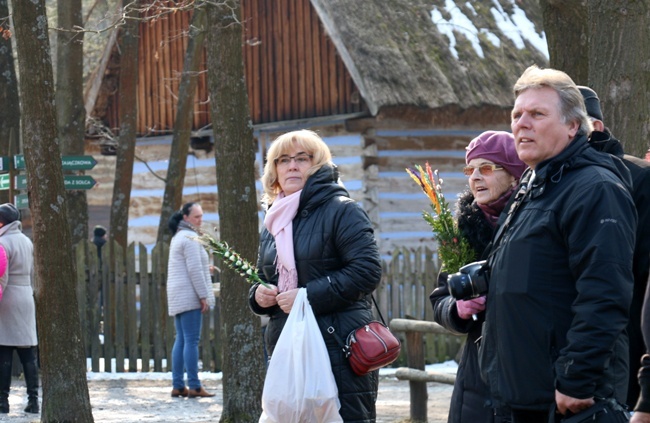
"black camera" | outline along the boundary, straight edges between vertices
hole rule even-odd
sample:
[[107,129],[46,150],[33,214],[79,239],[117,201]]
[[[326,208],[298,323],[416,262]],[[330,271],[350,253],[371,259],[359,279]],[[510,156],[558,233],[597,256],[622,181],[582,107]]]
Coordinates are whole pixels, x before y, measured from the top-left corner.
[[451,295],[458,300],[466,300],[480,297],[488,292],[489,272],[487,262],[484,260],[467,264],[460,268],[459,272],[448,275],[448,288]]

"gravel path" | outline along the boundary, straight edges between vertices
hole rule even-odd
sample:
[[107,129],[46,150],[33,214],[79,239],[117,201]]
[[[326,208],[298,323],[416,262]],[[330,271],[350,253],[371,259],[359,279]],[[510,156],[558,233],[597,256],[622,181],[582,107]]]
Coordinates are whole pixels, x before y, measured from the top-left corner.
[[[222,385],[220,380],[208,380],[203,383],[206,389],[217,394],[214,398],[194,399],[170,398],[170,382],[165,380],[89,380],[89,385],[93,414],[95,422],[118,422],[122,423],[139,422],[176,422],[218,422],[222,411]],[[399,381],[391,377],[381,377],[377,407],[377,423],[388,423],[407,422],[409,415],[409,384],[405,381]],[[428,383],[428,413],[429,423],[445,423],[452,389],[451,385]],[[0,414],[0,421],[10,421],[14,423],[36,423],[40,421],[40,415],[30,415],[22,411],[26,404],[26,394],[23,380],[15,379],[12,384],[9,414]]]

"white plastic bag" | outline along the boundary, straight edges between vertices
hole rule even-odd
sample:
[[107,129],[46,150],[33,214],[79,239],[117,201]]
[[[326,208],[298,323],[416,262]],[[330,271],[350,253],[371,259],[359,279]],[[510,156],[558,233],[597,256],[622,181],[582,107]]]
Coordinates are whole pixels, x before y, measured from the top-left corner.
[[307,299],[306,289],[302,288],[298,291],[294,304],[279,338],[270,361],[265,381],[262,398],[263,411],[259,423],[326,423],[343,422],[338,411],[340,407],[337,388],[326,347],[311,307]]

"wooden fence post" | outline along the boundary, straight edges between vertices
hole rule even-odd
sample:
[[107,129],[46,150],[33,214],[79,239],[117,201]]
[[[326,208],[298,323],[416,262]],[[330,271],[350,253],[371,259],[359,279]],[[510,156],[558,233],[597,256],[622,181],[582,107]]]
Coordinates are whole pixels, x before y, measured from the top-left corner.
[[[419,320],[401,319],[391,319],[390,326],[391,331],[405,333],[406,335],[406,347],[408,371],[407,373],[424,373],[425,365],[423,334],[427,333],[448,334],[449,332],[444,328],[436,323]],[[415,378],[408,377],[410,390],[410,418],[412,422],[427,422],[427,409],[428,393],[425,379]]]
[[148,263],[148,254],[146,248],[140,243],[139,253],[140,287],[140,355],[142,363],[142,372],[150,372],[151,346],[152,346],[151,337],[151,323],[152,319],[150,318],[152,310],[151,305],[151,282]]
[[128,372],[137,372],[137,362],[139,357],[138,344],[138,327],[139,319],[136,307],[136,281],[137,277],[136,270],[136,261],[135,254],[137,245],[135,243],[131,243],[128,248],[126,260],[127,265],[126,296],[125,325],[127,346],[126,350],[129,362]]
[[125,271],[125,251],[120,245],[116,243],[114,248],[115,260],[114,264],[115,268],[115,272],[113,280],[114,290],[114,307],[110,310],[115,326],[115,348],[116,372],[120,373],[124,372],[124,361],[126,356],[125,351],[126,346],[125,343],[125,281],[126,276]]
[[[154,353],[154,371],[159,372],[163,371],[162,360],[167,357],[164,353],[166,327],[167,305],[162,293],[165,289],[166,269],[166,259],[168,252],[168,245],[164,243],[158,243],[152,251],[152,277],[153,303],[153,319]],[[167,360],[167,371],[171,371],[171,360]]]

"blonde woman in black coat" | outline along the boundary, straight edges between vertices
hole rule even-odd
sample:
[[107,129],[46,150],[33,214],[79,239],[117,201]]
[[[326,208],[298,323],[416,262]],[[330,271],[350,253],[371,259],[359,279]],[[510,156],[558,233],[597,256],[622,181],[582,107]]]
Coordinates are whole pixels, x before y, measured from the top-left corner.
[[[487,131],[471,141],[467,148],[465,173],[468,178],[470,190],[463,193],[458,201],[456,215],[460,229],[474,251],[476,259],[480,259],[492,236],[493,231],[499,216],[515,189],[526,166],[517,156],[512,134],[498,131]],[[447,273],[443,272],[438,277],[438,286],[430,296],[434,311],[434,320],[446,328],[456,333],[467,334],[467,341],[462,353],[450,406],[448,423],[465,423],[502,422],[498,412],[492,409],[488,388],[482,381],[478,367],[478,352],[476,341],[480,336],[485,307],[485,296],[466,301],[456,300],[450,295],[447,283]]]
[[272,285],[272,290],[256,283],[250,290],[249,302],[253,313],[270,317],[265,334],[265,346],[272,356],[299,289],[306,289],[307,297],[320,327],[329,355],[332,372],[337,385],[340,404],[340,415],[344,422],[373,423],[376,418],[375,402],[378,388],[378,370],[362,376],[355,374],[334,337],[326,331],[330,327],[343,337],[355,329],[373,320],[369,296],[380,283],[381,267],[378,249],[371,224],[367,215],[338,182],[338,170],[332,162],[329,149],[319,136],[312,131],[300,130],[282,135],[275,140],[268,151],[263,181],[266,199],[270,205],[266,215],[259,248],[258,273],[262,280]]

